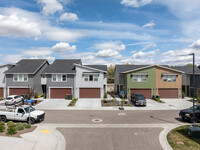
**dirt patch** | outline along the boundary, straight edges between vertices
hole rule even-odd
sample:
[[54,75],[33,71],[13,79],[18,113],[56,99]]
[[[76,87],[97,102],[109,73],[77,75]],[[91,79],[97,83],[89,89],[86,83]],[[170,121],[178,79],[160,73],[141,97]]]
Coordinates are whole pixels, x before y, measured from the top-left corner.
[[[119,103],[118,101],[108,100],[101,100],[101,103],[102,107],[115,106],[121,106],[121,102]],[[123,101],[123,106],[131,106],[129,101]]]
[[4,131],[5,132],[0,132],[0,136],[14,137],[21,138],[21,136],[19,135],[27,133],[34,131],[37,127],[38,126],[30,126],[32,127],[28,129],[26,128],[23,130],[17,131],[17,134],[12,135],[8,135],[6,134],[7,130],[7,126],[4,127],[6,127]]

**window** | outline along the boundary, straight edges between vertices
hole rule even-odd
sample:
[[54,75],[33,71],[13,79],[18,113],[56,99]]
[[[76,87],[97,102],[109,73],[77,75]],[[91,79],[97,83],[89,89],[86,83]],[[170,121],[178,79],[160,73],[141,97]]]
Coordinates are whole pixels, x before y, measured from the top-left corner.
[[147,77],[149,76],[145,75],[133,75],[132,78],[133,82],[146,82],[147,81]]
[[170,75],[168,75],[168,82],[171,82],[172,80],[172,76]]
[[167,76],[165,74],[163,77],[163,81],[166,82],[167,82]]
[[176,76],[174,74],[172,77],[172,81],[175,82],[176,82]]
[[18,113],[24,113],[24,110],[20,108],[18,109]]
[[28,75],[26,74],[14,74],[13,77],[13,81],[18,82],[27,82],[28,80]]
[[163,81],[166,82],[176,82],[176,80],[177,76],[175,75],[163,75]]
[[67,80],[67,75],[57,74],[53,74],[52,77],[52,81],[55,82],[66,82]]
[[84,77],[84,81],[98,81],[98,75],[89,75],[85,74]]

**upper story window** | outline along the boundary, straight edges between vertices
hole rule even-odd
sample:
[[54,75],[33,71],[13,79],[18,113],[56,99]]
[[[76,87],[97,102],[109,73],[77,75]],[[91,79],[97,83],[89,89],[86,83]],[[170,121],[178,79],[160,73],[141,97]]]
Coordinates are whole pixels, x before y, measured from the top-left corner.
[[65,74],[53,74],[52,77],[52,81],[55,82],[66,82],[67,80],[67,75]]
[[177,76],[175,75],[163,75],[163,81],[166,82],[176,82],[176,80]]
[[13,81],[16,82],[27,82],[28,80],[28,75],[26,74],[14,74],[13,77]]
[[148,75],[133,75],[132,78],[133,82],[146,82],[147,80]]
[[98,81],[98,75],[93,75],[85,74],[84,77],[84,81]]

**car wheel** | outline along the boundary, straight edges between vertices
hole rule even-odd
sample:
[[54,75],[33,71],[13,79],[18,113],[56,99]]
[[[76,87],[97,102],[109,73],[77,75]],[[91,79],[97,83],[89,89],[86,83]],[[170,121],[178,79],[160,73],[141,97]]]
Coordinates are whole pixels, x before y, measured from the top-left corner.
[[191,123],[197,123],[198,119],[196,117],[192,117],[190,120]]
[[[34,118],[28,118],[27,122],[32,125],[33,124],[35,123],[35,119]],[[30,119],[30,121],[28,120]]]
[[6,116],[0,116],[0,121],[4,122],[8,121],[7,120]]

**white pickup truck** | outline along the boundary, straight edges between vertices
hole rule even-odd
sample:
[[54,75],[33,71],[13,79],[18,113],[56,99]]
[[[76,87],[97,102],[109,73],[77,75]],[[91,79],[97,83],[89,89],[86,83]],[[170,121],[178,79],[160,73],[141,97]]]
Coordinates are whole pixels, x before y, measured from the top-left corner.
[[[45,112],[44,111],[36,110],[33,107],[27,105],[23,105],[21,106],[11,107],[6,109],[6,111],[0,111],[0,121],[6,122],[8,120],[25,121],[29,122],[27,123],[34,124],[36,122],[40,122],[44,120],[45,116]],[[30,110],[29,110],[29,106],[30,108]],[[30,113],[29,115],[29,111],[30,111]]]

